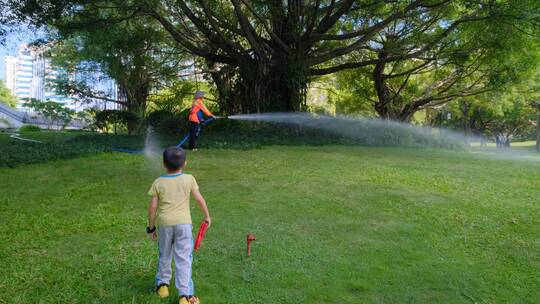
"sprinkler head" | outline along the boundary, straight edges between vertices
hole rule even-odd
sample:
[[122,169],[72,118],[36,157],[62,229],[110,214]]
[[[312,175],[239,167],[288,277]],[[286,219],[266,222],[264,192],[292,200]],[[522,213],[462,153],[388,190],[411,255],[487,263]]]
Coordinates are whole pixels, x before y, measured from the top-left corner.
[[251,254],[251,242],[256,240],[255,236],[252,234],[248,234],[246,239],[247,241],[247,256],[249,257]]

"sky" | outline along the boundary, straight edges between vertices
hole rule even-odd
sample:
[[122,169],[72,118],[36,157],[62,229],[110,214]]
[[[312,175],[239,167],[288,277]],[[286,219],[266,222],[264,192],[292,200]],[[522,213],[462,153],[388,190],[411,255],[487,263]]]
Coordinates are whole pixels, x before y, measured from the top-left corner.
[[28,43],[33,41],[43,36],[43,32],[34,32],[24,26],[20,26],[11,33],[6,37],[6,42],[4,45],[0,44],[0,79],[5,80],[5,57],[11,55],[16,55],[19,45],[24,43]]

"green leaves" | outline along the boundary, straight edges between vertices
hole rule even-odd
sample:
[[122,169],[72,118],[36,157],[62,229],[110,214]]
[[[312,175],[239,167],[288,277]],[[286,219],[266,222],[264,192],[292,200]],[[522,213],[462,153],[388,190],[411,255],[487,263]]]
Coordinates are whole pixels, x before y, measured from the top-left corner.
[[10,91],[6,86],[2,79],[1,81],[0,79],[0,103],[6,104],[7,105],[11,107],[15,107],[17,105],[17,101],[16,97],[13,96]]
[[42,129],[35,125],[25,125],[21,127],[20,127],[18,131],[21,132],[40,132],[41,130]]
[[97,128],[102,130],[104,132],[108,132],[112,129],[114,132],[116,134],[120,128],[127,130],[130,133],[135,130],[139,123],[141,119],[134,113],[129,111],[115,110],[103,110],[98,112],[95,116],[95,120],[94,124]]
[[36,112],[42,115],[49,120],[49,126],[56,122],[61,122],[63,127],[67,126],[72,120],[74,115],[75,115],[75,111],[70,109],[66,107],[60,103],[48,100],[46,101],[42,101],[34,98],[30,98],[24,102],[24,106],[32,109]]
[[364,109],[368,103],[381,117],[408,120],[419,110],[443,105],[449,101],[482,93],[486,91],[504,89],[522,80],[537,66],[539,50],[534,34],[539,30],[540,7],[536,1],[483,0],[477,1],[382,1],[356,0],[303,2],[246,0],[224,1],[215,0],[170,2],[157,0],[145,1],[132,0],[82,1],[32,1],[15,6],[17,13],[50,27],[55,39],[73,47],[55,53],[73,69],[96,68],[115,80],[126,94],[128,100],[116,100],[132,111],[140,113],[146,109],[146,99],[154,92],[174,85],[180,71],[194,61],[197,69],[203,67],[218,87],[223,110],[233,112],[289,111],[304,109],[306,88],[314,75],[325,75],[353,68],[349,83],[355,83],[359,106],[347,107]]
[[[184,51],[171,41],[167,33],[160,28],[154,20],[146,17],[134,18],[124,18],[132,8],[122,7],[128,3],[117,6],[111,5],[107,9],[95,10],[92,5],[82,6],[71,15],[61,17],[57,22],[50,22],[51,38],[57,41],[51,55],[53,62],[58,66],[62,67],[71,74],[77,73],[77,78],[67,77],[58,81],[57,85],[65,91],[75,95],[82,100],[103,99],[110,102],[115,102],[142,116],[146,108],[150,93],[164,87],[172,86],[182,70],[186,68],[188,59]],[[104,78],[114,80],[125,98],[111,98],[106,92],[102,92],[91,86]]]

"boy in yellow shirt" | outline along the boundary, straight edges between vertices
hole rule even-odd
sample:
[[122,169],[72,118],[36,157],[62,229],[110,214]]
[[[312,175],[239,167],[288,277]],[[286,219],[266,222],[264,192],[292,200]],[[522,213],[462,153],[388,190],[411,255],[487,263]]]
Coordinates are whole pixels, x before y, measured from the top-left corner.
[[171,261],[174,257],[175,265],[175,284],[180,296],[179,304],[199,303],[198,298],[194,296],[194,285],[191,277],[192,271],[192,253],[193,247],[192,224],[190,210],[190,193],[194,197],[205,216],[204,220],[210,225],[211,220],[206,203],[193,176],[182,172],[185,166],[186,156],[183,149],[175,147],[169,147],[163,153],[163,162],[168,174],[161,176],[154,181],[148,193],[152,197],[148,209],[148,222],[147,233],[151,234],[153,240],[158,240],[159,257],[156,278],[156,289],[159,297],[168,297],[169,293],[168,288],[172,276]]

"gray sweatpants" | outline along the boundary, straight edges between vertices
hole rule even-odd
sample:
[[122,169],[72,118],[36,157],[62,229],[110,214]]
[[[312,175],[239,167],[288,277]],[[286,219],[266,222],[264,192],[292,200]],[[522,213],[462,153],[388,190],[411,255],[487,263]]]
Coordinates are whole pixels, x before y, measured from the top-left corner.
[[158,267],[156,277],[156,286],[163,284],[169,285],[172,275],[172,269],[171,265],[173,257],[175,264],[175,284],[178,290],[179,295],[194,295],[194,285],[192,279],[192,251],[193,247],[192,224],[180,224],[173,226],[158,227],[158,244],[159,254]]

